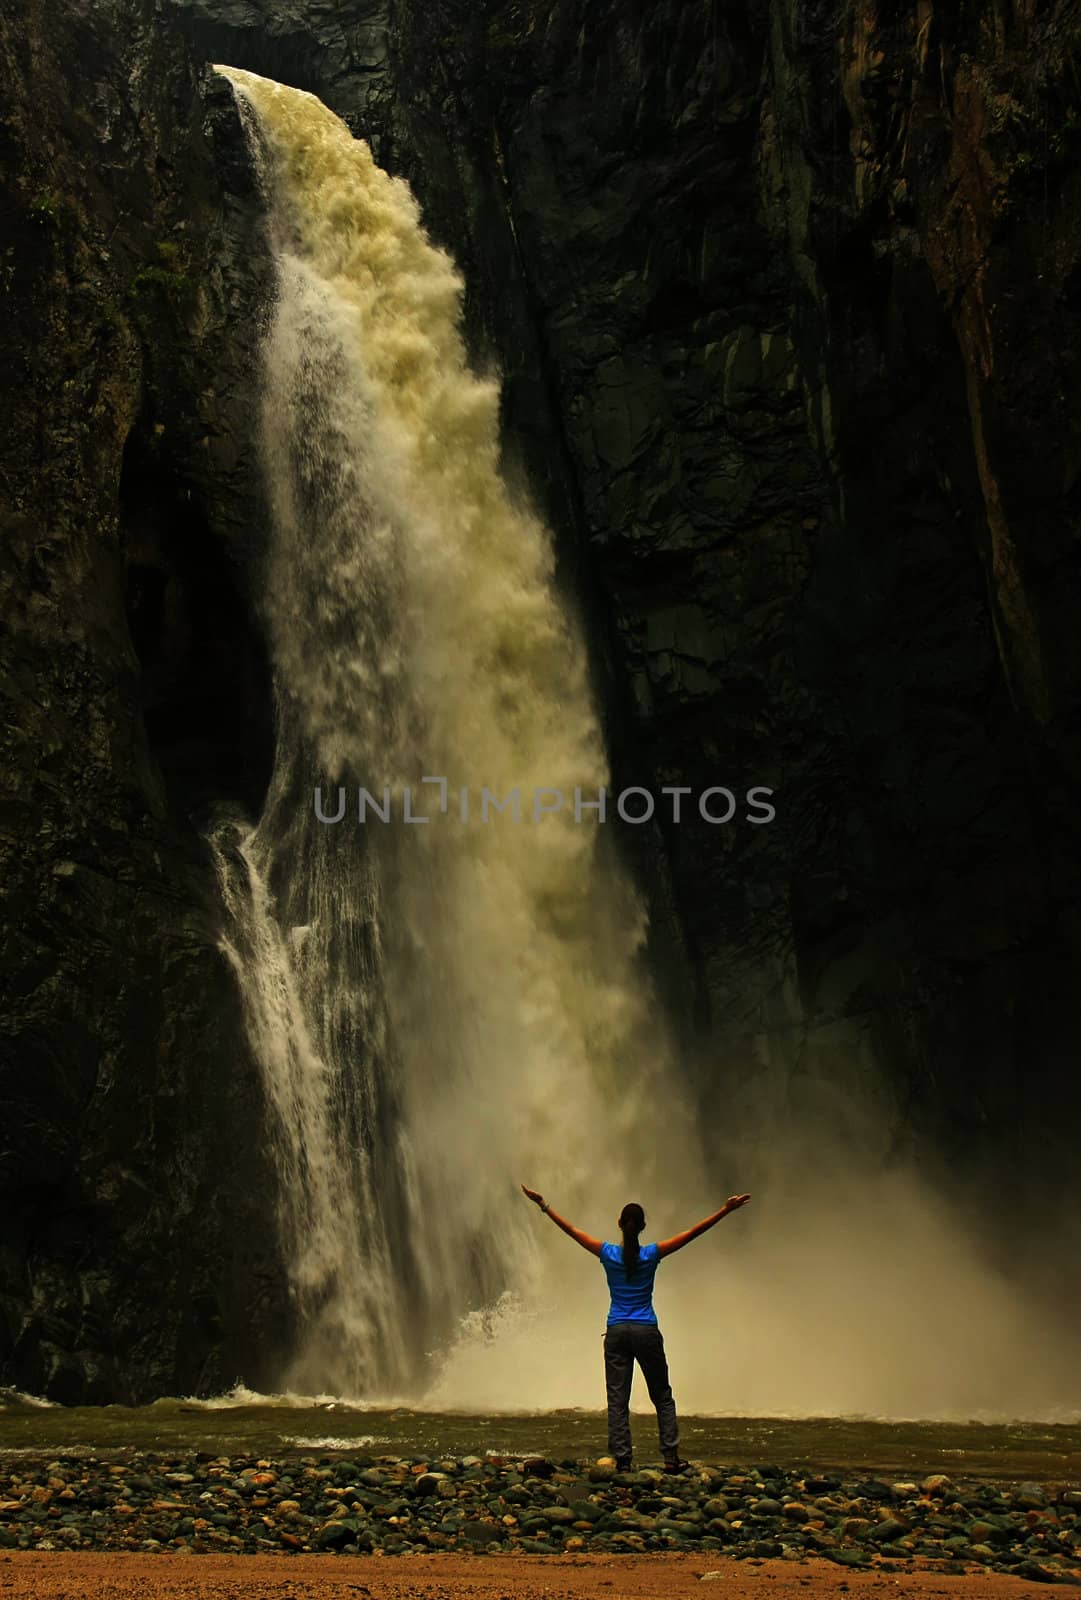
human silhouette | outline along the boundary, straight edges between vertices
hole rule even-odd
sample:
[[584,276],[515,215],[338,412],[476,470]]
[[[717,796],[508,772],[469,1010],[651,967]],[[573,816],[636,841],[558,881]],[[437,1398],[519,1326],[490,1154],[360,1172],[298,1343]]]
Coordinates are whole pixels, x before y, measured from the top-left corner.
[[652,1302],[653,1282],[659,1260],[677,1251],[749,1201],[749,1193],[730,1197],[721,1209],[689,1229],[661,1242],[641,1246],[638,1239],[645,1226],[644,1210],[636,1201],[625,1204],[617,1222],[623,1242],[619,1245],[595,1239],[552,1210],[539,1193],[522,1185],[523,1192],[564,1232],[602,1261],[611,1298],[604,1340],[608,1425],[608,1448],[620,1470],[629,1470],[632,1460],[629,1402],[635,1360],[644,1374],[650,1399],[657,1412],[660,1447],[666,1473],[680,1473],[688,1464],[680,1458],[677,1417],[663,1340]]

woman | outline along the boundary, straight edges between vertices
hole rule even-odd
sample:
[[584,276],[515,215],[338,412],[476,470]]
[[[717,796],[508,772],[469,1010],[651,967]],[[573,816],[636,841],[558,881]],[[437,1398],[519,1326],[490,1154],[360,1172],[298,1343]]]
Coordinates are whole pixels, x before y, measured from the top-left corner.
[[649,1396],[657,1411],[661,1451],[666,1473],[682,1472],[688,1464],[679,1457],[677,1420],[662,1338],[652,1304],[653,1281],[658,1261],[678,1250],[750,1200],[749,1194],[730,1197],[722,1208],[693,1227],[662,1242],[641,1247],[638,1240],[645,1223],[644,1212],[638,1203],[626,1203],[617,1222],[623,1241],[621,1247],[590,1236],[553,1211],[539,1193],[522,1186],[523,1192],[561,1229],[602,1262],[612,1297],[604,1339],[605,1370],[608,1412],[608,1446],[619,1470],[629,1470],[633,1458],[628,1406],[636,1358],[646,1380]]

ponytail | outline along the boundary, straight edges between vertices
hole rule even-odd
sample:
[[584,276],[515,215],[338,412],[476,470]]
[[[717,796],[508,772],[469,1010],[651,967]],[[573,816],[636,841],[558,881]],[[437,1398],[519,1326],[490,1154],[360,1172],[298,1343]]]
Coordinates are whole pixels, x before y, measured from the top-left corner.
[[644,1228],[645,1220],[643,1209],[639,1204],[631,1202],[625,1205],[618,1220],[622,1235],[622,1258],[626,1274],[629,1282],[639,1259],[639,1235]]

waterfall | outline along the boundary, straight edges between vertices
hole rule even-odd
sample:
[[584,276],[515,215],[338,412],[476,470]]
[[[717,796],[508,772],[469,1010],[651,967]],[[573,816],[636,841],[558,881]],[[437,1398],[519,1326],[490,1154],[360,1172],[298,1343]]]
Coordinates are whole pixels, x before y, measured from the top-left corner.
[[[292,1381],[344,1394],[418,1395],[457,1349],[488,1345],[515,1318],[528,1322],[588,1263],[596,1328],[605,1309],[598,1264],[560,1238],[520,1194],[520,1181],[540,1189],[578,1222],[614,1234],[616,1213],[666,1162],[655,1103],[663,1088],[667,1146],[689,1178],[693,1144],[671,1084],[662,1029],[640,963],[646,919],[594,812],[531,815],[535,789],[594,797],[608,777],[580,627],[556,591],[551,535],[501,477],[497,383],[470,372],[459,328],[462,283],[450,259],[426,238],[414,198],[315,97],[225,67],[246,118],[267,201],[277,290],[264,350],[260,436],[272,523],[261,584],[278,700],[277,760],[267,804],[254,829],[224,817],[212,834],[230,923],[227,941],[274,1119],[283,1229],[303,1333]],[[357,787],[395,797],[393,821],[357,821]],[[311,797],[318,784],[330,816],[339,785],[351,799],[346,817],[334,826],[316,819]],[[523,811],[477,815],[482,786],[501,798],[520,790]],[[403,824],[399,800],[409,785],[418,824]]]
[[[279,1183],[279,1227],[296,1299],[299,1344],[285,1383],[304,1391],[476,1410],[598,1405],[606,1298],[598,1264],[541,1218],[517,1187],[527,1182],[588,1231],[611,1239],[624,1201],[645,1204],[648,1240],[679,1231],[715,1209],[731,1189],[756,1188],[754,1207],[660,1270],[658,1315],[679,1340],[673,1379],[682,1409],[914,1415],[1045,1414],[1070,1394],[1076,1339],[1053,1332],[982,1256],[968,1225],[917,1170],[879,1168],[859,1148],[882,1149],[872,1070],[864,1099],[783,1129],[783,1096],[756,1121],[747,1084],[727,1083],[736,1114],[722,1127],[694,1126],[640,960],[646,918],[595,813],[531,816],[527,797],[546,788],[593,797],[608,775],[579,626],[557,591],[550,535],[500,476],[497,384],[469,371],[459,327],[462,283],[450,259],[427,240],[414,198],[318,99],[243,72],[221,68],[233,82],[263,183],[277,287],[262,356],[260,436],[271,521],[259,586],[275,676],[278,725],[274,774],[257,824],[225,814],[210,832],[229,922],[222,941],[236,972],[253,1048],[264,1074]],[[391,800],[391,821],[358,820],[357,788]],[[483,786],[502,798],[519,789],[523,811],[476,815]],[[312,800],[318,785],[328,817],[345,790],[344,819],[318,821]],[[758,1140],[751,1184],[738,1130]],[[750,995],[746,1028],[756,1038],[767,1024]],[[404,821],[406,790],[419,821]]]

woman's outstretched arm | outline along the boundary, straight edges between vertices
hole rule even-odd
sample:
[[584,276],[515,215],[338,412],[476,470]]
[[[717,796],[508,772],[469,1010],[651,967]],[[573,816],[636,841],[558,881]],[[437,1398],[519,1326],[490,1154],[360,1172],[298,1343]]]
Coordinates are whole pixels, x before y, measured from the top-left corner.
[[603,1242],[594,1238],[583,1231],[574,1227],[570,1222],[556,1213],[546,1203],[538,1192],[529,1189],[522,1185],[523,1192],[547,1214],[556,1225],[592,1254],[599,1256]]
[[658,1258],[662,1258],[673,1253],[699,1236],[729,1214],[745,1205],[751,1198],[749,1194],[730,1197],[718,1212],[704,1219],[693,1227],[658,1244]]

